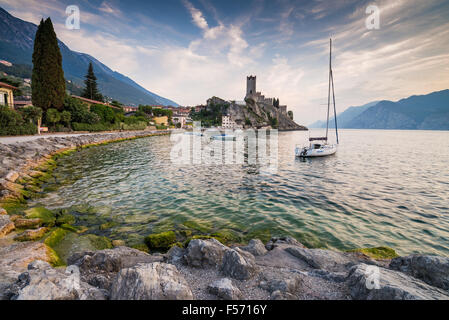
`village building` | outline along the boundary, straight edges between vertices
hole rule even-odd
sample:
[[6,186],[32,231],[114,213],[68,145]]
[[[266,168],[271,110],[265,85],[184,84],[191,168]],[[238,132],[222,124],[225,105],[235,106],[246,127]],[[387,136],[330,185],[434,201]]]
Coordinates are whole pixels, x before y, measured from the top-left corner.
[[243,125],[237,123],[233,120],[231,118],[229,115],[223,115],[222,118],[222,123],[221,128],[226,129],[234,129],[232,130],[239,129],[243,129]]
[[122,106],[123,109],[125,113],[133,112],[137,112],[138,111],[138,107],[134,106]]
[[182,114],[174,114],[172,117],[172,119],[173,123],[176,127],[178,123],[180,124],[180,128],[185,128],[187,123],[191,119],[189,119],[188,115]]
[[0,82],[0,105],[4,105],[10,107],[10,108],[14,108],[14,99],[13,92],[14,90],[18,90],[19,89],[6,83]]

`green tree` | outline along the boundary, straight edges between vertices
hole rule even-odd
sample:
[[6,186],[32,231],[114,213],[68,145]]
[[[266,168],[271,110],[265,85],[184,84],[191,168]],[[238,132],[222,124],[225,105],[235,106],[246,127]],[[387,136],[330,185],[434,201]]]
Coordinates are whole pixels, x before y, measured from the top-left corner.
[[46,115],[46,120],[48,124],[52,124],[54,128],[54,126],[61,120],[61,115],[58,111],[57,109],[51,108],[52,109],[48,109]]
[[42,109],[45,111],[51,108],[61,109],[63,108],[66,91],[64,73],[62,67],[62,56],[58,45],[58,41],[50,17],[45,20],[42,19],[35,35],[34,48],[32,60],[33,61],[32,82],[32,99],[33,105]]
[[293,120],[294,116],[292,111],[288,111],[288,113],[287,113],[289,118],[292,120]]
[[60,122],[67,126],[68,127],[70,127],[71,115],[72,114],[68,111],[66,110],[62,112],[61,111],[60,118]]
[[85,77],[84,84],[85,82],[85,88],[81,96],[92,100],[100,101],[103,102],[103,97],[101,93],[99,92],[97,84],[97,79],[94,73],[93,66],[91,62],[90,61],[87,73]]
[[25,120],[29,122],[37,124],[38,119],[41,118],[43,113],[41,109],[37,107],[31,106],[23,108],[22,107],[21,111],[23,115],[24,120]]

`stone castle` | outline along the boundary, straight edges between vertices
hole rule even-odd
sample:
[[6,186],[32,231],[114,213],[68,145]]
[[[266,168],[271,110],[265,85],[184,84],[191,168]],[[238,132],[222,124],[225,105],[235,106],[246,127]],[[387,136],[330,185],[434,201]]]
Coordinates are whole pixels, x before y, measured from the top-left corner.
[[[247,98],[251,98],[257,103],[268,104],[266,105],[274,106],[274,98],[265,98],[265,97],[261,92],[257,92],[256,87],[256,80],[257,80],[256,76],[247,76],[247,90],[245,98],[245,101]],[[287,114],[287,106],[285,105],[280,105],[278,108],[280,109],[281,113],[286,114]]]

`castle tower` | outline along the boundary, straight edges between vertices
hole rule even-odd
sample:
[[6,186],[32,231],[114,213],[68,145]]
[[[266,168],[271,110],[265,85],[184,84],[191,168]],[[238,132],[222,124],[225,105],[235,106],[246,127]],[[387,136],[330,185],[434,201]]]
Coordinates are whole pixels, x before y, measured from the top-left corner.
[[257,94],[256,93],[256,76],[248,76],[247,79],[247,91],[246,96],[251,95]]

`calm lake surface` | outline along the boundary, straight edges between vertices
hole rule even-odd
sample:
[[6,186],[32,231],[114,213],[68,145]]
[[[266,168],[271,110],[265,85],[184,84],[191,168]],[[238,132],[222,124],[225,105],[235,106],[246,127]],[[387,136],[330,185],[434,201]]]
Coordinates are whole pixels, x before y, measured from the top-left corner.
[[[173,165],[170,160],[171,142],[168,136],[146,138],[87,149],[61,159],[54,173],[57,189],[47,186],[48,192],[38,202],[50,208],[69,208],[74,212],[80,207],[89,207],[89,212],[78,210],[79,214],[89,214],[94,217],[87,225],[91,232],[125,240],[129,243],[137,243],[150,233],[192,227],[205,233],[223,231],[236,234],[242,242],[257,236],[267,241],[270,236],[291,235],[308,246],[344,249],[378,246],[391,246],[400,254],[429,253],[449,256],[449,132],[418,131],[340,130],[340,145],[337,155],[327,158],[302,161],[294,158],[295,144],[305,144],[309,136],[309,132],[291,132],[279,133],[279,165],[277,174],[262,174],[257,167],[246,165]],[[110,220],[110,228],[101,231],[98,225]],[[313,136],[323,134],[318,130],[311,130]]]

